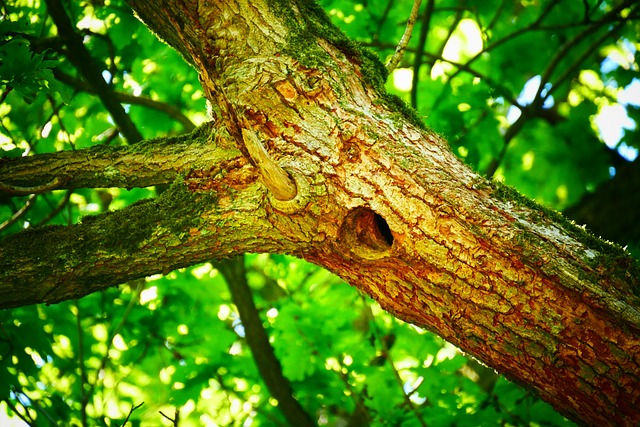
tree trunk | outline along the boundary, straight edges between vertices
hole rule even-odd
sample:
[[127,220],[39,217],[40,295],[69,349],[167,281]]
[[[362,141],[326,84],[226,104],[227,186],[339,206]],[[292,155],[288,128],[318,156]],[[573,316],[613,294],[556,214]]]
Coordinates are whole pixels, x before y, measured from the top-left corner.
[[[54,182],[58,189],[86,186],[173,184],[158,199],[86,220],[76,226],[30,230],[0,242],[0,308],[40,302],[51,303],[80,296],[132,279],[250,251],[294,254],[329,269],[368,294],[397,317],[434,332],[510,378],[528,386],[567,417],[592,425],[638,425],[640,421],[640,327],[638,267],[628,255],[510,190],[488,182],[459,162],[442,140],[383,91],[384,67],[336,31],[322,10],[309,2],[218,1],[203,7],[192,1],[131,1],[141,19],[196,67],[212,107],[212,123],[174,144],[153,142],[105,153],[97,149],[50,156],[61,165],[42,173],[35,157],[0,162],[0,180],[9,188]],[[68,171],[81,159],[86,178]]]

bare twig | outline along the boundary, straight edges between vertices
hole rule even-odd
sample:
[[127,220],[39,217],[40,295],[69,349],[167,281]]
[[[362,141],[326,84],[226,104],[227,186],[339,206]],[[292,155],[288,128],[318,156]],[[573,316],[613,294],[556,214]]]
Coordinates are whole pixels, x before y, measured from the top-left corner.
[[162,411],[159,411],[160,414],[165,418],[171,422],[174,427],[178,427],[179,421],[179,409],[176,408],[175,410],[175,414],[173,419],[164,414]]
[[12,403],[9,398],[1,400],[6,403],[8,408],[19,418],[26,424],[29,426],[33,426],[33,420],[28,411],[29,410],[25,410],[26,414],[27,415],[23,415],[13,403]]
[[104,370],[109,360],[109,355],[115,336],[119,334],[127,321],[133,309],[138,302],[140,294],[144,288],[146,283],[144,279],[140,279],[133,282],[131,282],[136,284],[134,291],[128,304],[116,327],[111,331],[107,339],[107,346],[104,354],[101,360],[100,366],[96,371],[95,379],[93,383],[91,383],[87,394],[88,397],[92,396],[98,383],[100,372]]
[[75,318],[76,316],[76,326],[78,337],[78,345],[77,356],[80,373],[81,384],[80,389],[81,399],[80,403],[81,417],[81,422],[83,427],[87,427],[87,411],[88,395],[86,386],[89,386],[88,381],[86,367],[84,360],[84,333],[81,322],[81,316],[79,300],[75,300],[74,305],[76,309]]
[[[36,411],[43,415],[49,422],[51,426],[58,426],[59,424],[45,408],[43,408],[38,399],[33,398],[27,395],[25,391],[20,387],[14,384],[12,388],[13,393],[17,395],[16,396],[18,400],[25,409],[29,417],[32,421],[34,426],[36,425],[34,420],[28,410],[28,407],[33,407]],[[20,395],[29,400],[27,405],[20,399]]]
[[0,182],[0,192],[3,192],[14,195],[34,195],[43,193],[54,189],[63,184],[65,180],[58,178],[60,177],[55,177],[53,180],[45,184],[38,186],[27,187],[23,187],[7,184]]
[[[134,407],[133,404],[130,410],[121,427],[125,427],[130,417],[133,412],[134,411],[144,405],[144,402],[143,402],[138,405]],[[176,423],[175,425],[177,425]]]
[[42,225],[47,223],[59,213],[62,211],[69,201],[72,194],[73,194],[73,190],[67,190],[65,195],[55,207],[51,206],[52,204],[47,200],[45,195],[45,200],[49,205],[52,209],[47,215],[46,217],[39,221],[35,225],[37,226]]
[[9,227],[22,217],[33,205],[37,196],[33,193],[27,200],[23,206],[7,220],[0,224],[0,232],[6,229]]
[[415,0],[403,35],[399,42],[394,54],[390,60],[386,65],[388,71],[390,72],[395,69],[402,59],[405,51],[408,45],[412,35],[413,30],[418,14],[421,3],[422,0]]

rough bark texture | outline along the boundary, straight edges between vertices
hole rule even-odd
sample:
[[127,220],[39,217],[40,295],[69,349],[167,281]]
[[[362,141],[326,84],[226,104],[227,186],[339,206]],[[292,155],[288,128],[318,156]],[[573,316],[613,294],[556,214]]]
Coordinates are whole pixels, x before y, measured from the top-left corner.
[[[374,76],[380,69],[356,48],[341,38],[314,6],[254,1],[219,1],[214,3],[131,1],[141,19],[196,66],[213,109],[214,129],[197,131],[192,140],[198,149],[206,132],[212,155],[205,159],[188,147],[183,150],[201,158],[192,165],[176,160],[172,185],[160,198],[71,227],[36,230],[0,242],[0,307],[73,298],[138,277],[249,251],[290,253],[326,267],[373,297],[397,317],[433,331],[519,383],[526,384],[566,416],[590,425],[638,425],[640,421],[640,322],[637,268],[628,256],[504,188],[494,186],[461,164],[437,135],[418,126],[383,95]],[[297,192],[294,200],[280,201],[263,185],[256,162],[245,147],[242,130],[253,132],[273,158],[294,180]],[[0,175],[5,184],[26,185],[25,178],[10,180],[15,169],[28,176],[30,159],[0,163]],[[44,182],[65,174],[63,165],[36,182]],[[172,159],[176,152],[168,145],[159,149]],[[140,157],[141,165],[152,161],[153,157]]]

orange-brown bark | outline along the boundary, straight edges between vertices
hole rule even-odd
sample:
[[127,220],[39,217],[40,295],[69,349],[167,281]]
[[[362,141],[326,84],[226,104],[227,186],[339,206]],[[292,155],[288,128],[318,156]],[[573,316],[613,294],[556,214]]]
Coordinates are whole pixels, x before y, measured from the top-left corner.
[[[421,128],[396,110],[370,78],[371,70],[359,52],[318,31],[327,24],[301,5],[292,5],[288,11],[271,9],[268,3],[221,1],[200,8],[188,3],[134,1],[133,6],[144,21],[197,66],[206,92],[213,106],[217,142],[235,143],[239,151],[211,165],[199,165],[186,174],[184,185],[161,197],[159,213],[166,221],[157,221],[124,250],[113,242],[90,253],[110,267],[130,272],[124,279],[248,251],[285,252],[301,256],[331,270],[375,298],[387,310],[402,319],[431,330],[511,378],[529,386],[568,417],[593,425],[637,425],[640,421],[640,303],[634,292],[639,280],[628,257],[555,216],[512,196],[466,168],[434,133]],[[276,163],[289,174],[298,192],[293,200],[281,201],[260,183],[260,173],[244,144],[243,131],[253,133]],[[48,284],[46,296],[52,302],[69,296],[55,289],[85,284],[82,277],[75,278],[71,259]],[[78,226],[76,232],[97,238],[109,218],[96,218],[96,228]],[[306,48],[291,45],[301,31],[307,31]],[[192,217],[173,218],[171,210],[180,205],[180,215],[187,215],[189,205],[194,208]],[[117,277],[96,286],[117,284]],[[119,260],[126,251],[126,268]],[[157,265],[147,265],[156,256]]]

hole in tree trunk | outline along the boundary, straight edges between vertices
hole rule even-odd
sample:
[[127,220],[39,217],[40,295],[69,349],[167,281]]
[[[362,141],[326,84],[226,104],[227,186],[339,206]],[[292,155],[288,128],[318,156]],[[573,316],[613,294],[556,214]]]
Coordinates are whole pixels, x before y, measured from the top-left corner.
[[394,241],[394,236],[386,220],[379,214],[368,208],[360,207],[349,212],[342,227],[342,235],[350,250],[362,258],[371,259],[378,259],[385,256],[388,256]]
[[388,246],[392,246],[394,238],[388,225],[385,219],[380,215],[374,212],[374,216],[375,222],[377,226],[378,231],[382,236],[385,240],[387,242]]

